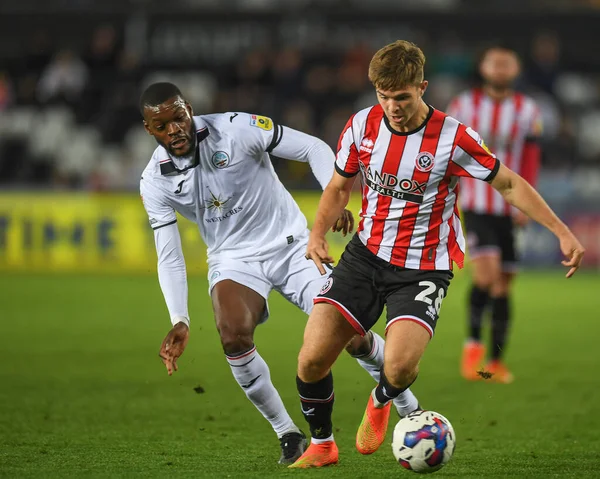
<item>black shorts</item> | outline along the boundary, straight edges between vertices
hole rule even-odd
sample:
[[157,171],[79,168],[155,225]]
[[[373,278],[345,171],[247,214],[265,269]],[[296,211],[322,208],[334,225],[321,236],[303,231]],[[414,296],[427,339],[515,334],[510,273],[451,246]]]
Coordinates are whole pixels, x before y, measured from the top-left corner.
[[446,295],[453,273],[448,270],[439,271],[417,270],[397,267],[371,253],[356,234],[348,244],[339,262],[334,268],[329,278],[314,301],[316,303],[328,303],[334,305],[350,323],[359,334],[364,335],[379,319],[385,306],[387,310],[386,329],[393,323],[400,320],[414,321],[422,326],[433,336],[443,299]]
[[465,211],[463,215],[470,257],[473,258],[487,254],[500,254],[503,270],[508,271],[515,269],[518,261],[515,242],[514,225],[511,216],[499,216],[486,214],[482,214]]

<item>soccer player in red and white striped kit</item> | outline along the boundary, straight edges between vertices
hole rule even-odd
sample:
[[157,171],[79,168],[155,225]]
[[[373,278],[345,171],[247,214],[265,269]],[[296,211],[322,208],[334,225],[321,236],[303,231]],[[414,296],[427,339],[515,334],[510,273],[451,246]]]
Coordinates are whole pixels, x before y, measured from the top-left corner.
[[[516,272],[517,256],[515,241],[515,226],[524,226],[528,220],[527,216],[512,206],[490,185],[472,178],[462,178],[460,182],[460,206],[462,211],[471,262],[472,285],[469,293],[468,338],[464,345],[460,372],[466,380],[478,380],[481,368],[492,374],[491,380],[501,383],[510,383],[514,378],[503,360],[510,322],[510,288]],[[451,102],[448,114],[476,130],[502,163],[535,186],[540,163],[539,137],[541,133],[541,119],[539,110],[533,99],[513,90],[513,85],[520,72],[520,62],[516,52],[507,45],[495,44],[485,49],[480,57],[479,72],[483,81],[482,86],[463,92]],[[481,339],[482,322],[488,306],[491,311],[491,348],[488,361],[484,364],[486,357],[486,349]]]
[[452,277],[452,264],[463,265],[465,244],[456,202],[459,177],[470,177],[489,182],[511,204],[554,233],[566,258],[562,264],[569,268],[567,277],[574,275],[585,252],[579,241],[529,184],[490,153],[474,130],[424,102],[423,95],[428,85],[423,72],[425,58],[418,46],[406,41],[397,41],[376,52],[369,66],[369,77],[376,90],[378,103],[353,115],[341,134],[333,176],[322,195],[305,253],[325,275],[324,263],[332,262],[325,235],[344,209],[357,176],[362,179],[362,208],[359,228],[317,296],[305,330],[298,361],[297,386],[304,416],[310,427],[312,440],[309,448],[290,468],[320,467],[337,463],[339,454],[333,435],[332,419],[334,391],[331,367],[350,339],[357,333],[365,335],[378,320],[385,306],[387,316],[383,367],[377,387],[370,393],[363,418],[356,435],[356,448],[362,454],[374,453],[385,440],[392,401],[416,380],[419,362],[434,333],[442,304]]

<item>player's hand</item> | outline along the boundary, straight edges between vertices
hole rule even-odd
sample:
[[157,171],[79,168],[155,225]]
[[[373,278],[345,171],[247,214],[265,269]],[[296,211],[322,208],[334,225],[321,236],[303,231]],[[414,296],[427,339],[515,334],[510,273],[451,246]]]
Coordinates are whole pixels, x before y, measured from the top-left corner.
[[332,232],[337,232],[341,231],[343,236],[345,236],[349,233],[353,231],[354,225],[354,218],[352,212],[346,209],[345,209],[334,225],[332,227]]
[[333,259],[328,252],[328,243],[324,237],[314,236],[312,233],[309,238],[305,258],[314,261],[321,275],[325,275],[326,273],[323,263],[333,263]]
[[559,238],[560,242],[560,247],[563,254],[567,259],[562,261],[562,265],[570,268],[566,275],[567,278],[570,278],[580,266],[585,250],[584,248],[574,235],[569,230],[568,233],[562,237]]
[[516,211],[513,216],[513,221],[515,225],[519,227],[523,227],[527,225],[531,219],[521,211]]
[[189,328],[185,323],[179,322],[172,328],[163,341],[160,350],[159,355],[165,365],[169,375],[178,370],[177,364],[177,360],[183,353],[188,342],[189,336]]

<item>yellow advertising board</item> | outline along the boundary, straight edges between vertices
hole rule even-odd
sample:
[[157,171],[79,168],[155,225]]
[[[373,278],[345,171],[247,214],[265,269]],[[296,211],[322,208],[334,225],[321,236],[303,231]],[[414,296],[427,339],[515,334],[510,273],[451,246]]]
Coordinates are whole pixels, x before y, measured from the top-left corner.
[[[156,272],[156,256],[151,229],[139,196],[134,194],[12,193],[0,195],[0,271],[63,272]],[[189,274],[206,274],[206,249],[201,239],[196,225],[180,217],[179,224],[187,267]],[[319,200],[319,193],[303,192],[293,194],[311,225]],[[338,259],[350,236],[344,238],[339,234],[329,234],[332,255]],[[357,217],[359,205],[356,197],[350,208]]]

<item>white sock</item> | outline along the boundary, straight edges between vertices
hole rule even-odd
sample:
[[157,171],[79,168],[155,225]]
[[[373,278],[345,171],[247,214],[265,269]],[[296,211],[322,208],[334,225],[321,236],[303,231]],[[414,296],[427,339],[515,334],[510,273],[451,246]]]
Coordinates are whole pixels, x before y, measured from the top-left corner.
[[295,432],[299,430],[287,412],[284,406],[279,394],[271,382],[269,367],[253,346],[250,351],[234,357],[226,356],[234,377],[245,393],[248,398],[269,422],[273,428],[279,438],[289,432]]
[[327,442],[334,441],[334,437],[332,433],[329,437],[322,439],[312,438],[311,436],[310,442],[316,444],[322,444]]
[[[356,358],[358,362],[371,376],[378,384],[380,379],[380,371],[383,367],[385,340],[376,333],[371,330],[373,346],[370,353]],[[394,405],[401,417],[403,417],[416,410],[419,406],[417,398],[410,389],[407,389],[393,400]]]

